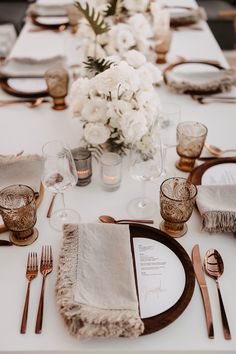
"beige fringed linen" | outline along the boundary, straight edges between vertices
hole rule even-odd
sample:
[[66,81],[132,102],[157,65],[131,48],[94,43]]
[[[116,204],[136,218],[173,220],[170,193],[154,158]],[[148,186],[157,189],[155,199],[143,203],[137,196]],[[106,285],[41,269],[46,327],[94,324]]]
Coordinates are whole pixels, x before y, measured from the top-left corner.
[[43,166],[43,161],[41,156],[37,155],[23,155],[19,156],[9,155],[8,156],[0,155],[0,189],[8,186],[14,184],[24,184],[30,186],[35,192],[40,190],[40,183]]
[[142,334],[144,329],[144,325],[139,315],[138,305],[131,251],[129,229],[128,225],[94,224],[84,224],[76,225],[71,224],[65,225],[63,241],[63,245],[60,253],[57,279],[56,286],[56,297],[59,310],[69,330],[70,334],[78,338],[105,337],[136,337]]
[[211,233],[222,232],[236,232],[236,185],[203,185],[198,187],[198,192],[196,200],[197,206],[202,217],[202,229]]

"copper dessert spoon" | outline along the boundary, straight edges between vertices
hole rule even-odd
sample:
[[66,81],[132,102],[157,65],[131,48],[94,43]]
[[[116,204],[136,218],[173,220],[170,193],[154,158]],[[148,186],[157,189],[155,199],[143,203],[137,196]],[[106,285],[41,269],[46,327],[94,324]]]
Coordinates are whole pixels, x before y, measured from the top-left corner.
[[224,306],[223,301],[220,290],[218,278],[223,274],[224,270],[224,264],[221,256],[217,250],[213,249],[209,249],[206,253],[204,260],[204,265],[206,273],[215,280],[218,292],[219,299],[222,319],[223,329],[225,339],[231,339],[231,335],[229,326]]
[[205,144],[205,148],[213,155],[215,156],[219,156],[227,152],[231,152],[236,151],[236,149],[232,148],[233,149],[227,149],[223,150],[216,146],[212,145]]
[[137,223],[152,224],[155,222],[152,220],[147,220],[129,219],[123,219],[117,220],[110,216],[106,215],[101,215],[100,217],[99,215],[99,220],[104,223],[110,223],[114,224],[121,223],[133,223],[131,222]]

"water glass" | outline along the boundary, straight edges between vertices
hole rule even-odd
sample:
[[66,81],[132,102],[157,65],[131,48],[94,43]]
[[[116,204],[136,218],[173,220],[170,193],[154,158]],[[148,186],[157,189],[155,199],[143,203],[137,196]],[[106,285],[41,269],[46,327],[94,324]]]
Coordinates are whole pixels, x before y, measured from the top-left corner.
[[179,177],[172,177],[162,182],[160,189],[160,209],[161,215],[164,220],[160,225],[160,229],[175,238],[183,236],[187,231],[187,227],[186,223],[189,219],[192,213],[197,193],[197,189],[196,186],[187,181],[187,179]]
[[180,157],[176,164],[176,166],[179,170],[187,172],[191,172],[193,169],[195,164],[195,160],[199,157],[204,146],[208,130],[206,126],[198,122],[193,121],[191,122],[182,122],[178,124],[177,129],[177,152]]

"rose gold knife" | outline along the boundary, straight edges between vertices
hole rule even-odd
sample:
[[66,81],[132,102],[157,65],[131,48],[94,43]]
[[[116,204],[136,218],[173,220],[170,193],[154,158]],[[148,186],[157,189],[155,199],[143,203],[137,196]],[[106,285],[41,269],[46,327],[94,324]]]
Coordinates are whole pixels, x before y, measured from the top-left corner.
[[192,258],[193,266],[198,283],[200,288],[203,301],[206,319],[208,333],[208,337],[212,339],[213,337],[214,339],[214,332],[212,315],[210,302],[209,295],[205,278],[204,270],[203,269],[200,254],[199,245],[195,245],[193,248],[192,253]]

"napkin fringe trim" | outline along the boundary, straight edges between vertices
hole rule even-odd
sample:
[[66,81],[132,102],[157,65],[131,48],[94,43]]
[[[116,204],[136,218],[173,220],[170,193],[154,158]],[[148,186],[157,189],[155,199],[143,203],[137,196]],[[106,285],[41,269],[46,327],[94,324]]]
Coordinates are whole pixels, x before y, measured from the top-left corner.
[[71,335],[78,338],[82,337],[87,338],[94,337],[113,337],[111,336],[138,337],[144,330],[144,325],[140,317],[130,310],[110,310],[97,308],[76,302],[74,299],[74,289],[76,285],[77,261],[77,254],[76,249],[78,250],[79,240],[78,233],[79,229],[78,225],[70,224],[64,226],[64,236],[63,245],[59,257],[59,266],[55,292],[56,292],[56,298],[59,311],[63,318],[65,323],[67,326]]
[[23,155],[19,154],[21,155],[0,155],[0,163],[3,164],[7,164],[11,163],[14,164],[16,162],[21,161],[19,162],[29,161],[42,160],[42,158],[41,156],[36,154],[34,155]]
[[208,211],[210,212],[205,212],[202,216],[202,229],[211,233],[220,232],[236,232],[236,212],[228,211]]

